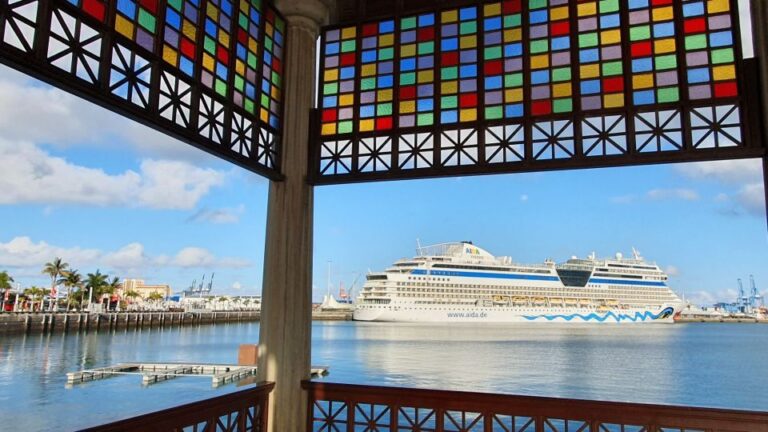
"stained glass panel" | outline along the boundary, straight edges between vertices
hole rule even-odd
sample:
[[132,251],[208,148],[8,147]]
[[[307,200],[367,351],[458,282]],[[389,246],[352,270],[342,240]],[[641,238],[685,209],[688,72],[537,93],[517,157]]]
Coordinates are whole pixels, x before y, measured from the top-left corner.
[[117,32],[130,39],[148,51],[154,51],[154,42],[158,29],[158,22],[157,18],[158,8],[158,0],[116,0],[116,11],[114,25]]
[[573,91],[571,57],[571,28],[569,4],[569,0],[529,0],[529,35],[530,39],[529,46],[530,54],[529,58],[531,86],[531,114],[536,115],[543,115],[555,113],[565,113],[573,111]]
[[203,47],[201,80],[203,84],[212,89],[221,96],[226,97],[228,93],[228,82],[230,75],[230,58],[231,54],[230,45],[232,24],[233,4],[231,0],[208,0],[205,12]]
[[484,98],[485,108],[484,112],[486,120],[508,119],[521,117],[525,114],[524,101],[524,84],[525,80],[524,67],[524,56],[522,0],[506,0],[500,3],[493,3],[483,6],[483,36],[484,40],[483,61]]
[[384,22],[363,25],[360,37],[361,48],[360,67],[360,101],[358,114],[359,118],[359,132],[390,130],[393,126],[394,56],[394,43],[395,23],[392,19]]
[[581,107],[585,111],[606,108],[618,108],[624,106],[624,84],[621,25],[621,17],[619,7],[619,0],[580,0],[577,6],[578,16],[579,72],[580,83]]
[[440,123],[447,124],[474,121],[478,119],[478,38],[478,21],[477,6],[445,11],[440,14],[441,29],[440,86]]
[[257,102],[259,55],[258,51],[259,45],[259,32],[261,19],[260,0],[239,0],[239,7],[237,13],[237,25],[235,31],[235,58],[233,100],[236,104],[252,114],[256,113]]
[[403,18],[400,23],[399,74],[399,111],[399,127],[426,126],[434,124],[434,114],[435,78],[434,74],[435,60],[435,14],[425,14],[418,16]]
[[72,4],[80,8],[90,16],[98,20],[103,23],[105,19],[106,15],[107,5],[107,0],[67,0]]
[[678,102],[680,98],[678,71],[674,0],[629,0],[629,29],[632,76],[632,100],[635,105],[650,105],[660,103]]
[[266,12],[263,60],[260,119],[274,128],[279,128],[280,105],[282,84],[281,80],[283,67],[282,63],[285,25],[284,21],[276,15],[272,9],[268,8]]
[[682,6],[684,21],[686,72],[689,98],[693,100],[733,97],[738,95],[735,60],[736,58],[730,0],[685,0]]
[[346,27],[341,29],[331,30],[325,33],[324,53],[322,77],[322,104],[322,135],[329,135],[349,133],[353,132],[353,124],[356,87],[355,83],[357,60],[357,27]]
[[164,61],[180,70],[189,77],[193,77],[195,72],[195,61],[197,57],[197,44],[200,0],[166,0],[165,23],[162,52],[162,57]]

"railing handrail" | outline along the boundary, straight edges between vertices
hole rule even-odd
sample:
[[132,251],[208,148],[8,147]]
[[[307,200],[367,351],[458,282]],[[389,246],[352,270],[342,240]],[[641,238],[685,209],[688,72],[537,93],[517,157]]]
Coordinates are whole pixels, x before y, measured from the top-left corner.
[[375,404],[393,407],[420,407],[451,411],[504,414],[512,414],[520,416],[570,419],[594,422],[645,425],[663,425],[667,427],[678,427],[720,430],[748,430],[752,432],[768,432],[768,412],[634,403],[598,401],[458,391],[436,390],[305,381],[301,384],[310,394],[310,402],[317,400],[339,401],[349,404]]
[[[190,403],[106,424],[84,429],[80,432],[117,432],[136,431],[157,432],[180,431],[185,427],[218,418],[223,415],[237,414],[255,406],[262,406],[260,417],[266,426],[266,402],[275,385],[273,382],[259,382],[252,388]],[[244,418],[239,421],[244,422]],[[246,429],[236,429],[241,431]]]

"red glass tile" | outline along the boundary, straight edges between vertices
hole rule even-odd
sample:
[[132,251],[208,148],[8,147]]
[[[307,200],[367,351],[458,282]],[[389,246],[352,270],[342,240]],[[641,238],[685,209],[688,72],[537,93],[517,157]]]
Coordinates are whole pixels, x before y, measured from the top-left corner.
[[624,87],[623,77],[610,77],[612,78],[607,78],[603,80],[603,91],[607,93],[613,93],[622,91]]
[[738,95],[738,88],[736,82],[727,82],[723,83],[716,83],[714,86],[715,97],[720,98],[730,97],[734,97]]
[[373,24],[368,24],[363,27],[363,35],[365,36],[369,36],[376,35],[378,32],[378,25],[375,23],[371,23]]
[[552,23],[550,27],[550,31],[553,36],[557,36],[569,34],[570,30],[570,23],[567,21],[560,21],[562,22]]
[[223,63],[227,65],[228,61],[229,54],[226,48],[220,45],[217,48],[217,59]]
[[341,65],[345,66],[354,65],[355,63],[355,54],[353,53],[346,53],[348,54],[343,54],[341,57]]
[[195,47],[194,43],[183,37],[181,40],[180,48],[183,55],[191,59],[195,59]]
[[545,115],[551,113],[551,102],[547,100],[542,101],[536,101],[532,102],[532,106],[531,107],[533,115]]
[[426,41],[433,40],[434,38],[434,27],[426,27],[428,28],[423,28],[418,30],[418,41]]
[[105,5],[101,1],[97,0],[84,0],[83,4],[83,8],[88,14],[102,22],[104,21],[105,17]]
[[697,18],[693,19],[689,19],[684,22],[684,30],[686,34],[694,33],[698,33],[706,31],[706,22],[704,18]]
[[501,60],[495,61],[489,61],[484,64],[484,71],[486,76],[498,75],[502,73],[503,66]]
[[400,92],[399,92],[401,100],[402,99],[411,99],[415,98],[416,94],[416,87],[414,86],[406,86],[400,88]]
[[325,122],[333,122],[337,120],[337,110],[335,109],[324,109],[322,113],[322,121]]
[[650,41],[646,41],[644,42],[639,42],[631,44],[631,51],[632,57],[646,57],[652,55],[652,45]]
[[157,0],[140,0],[140,4],[146,9],[150,11],[154,14],[157,12]]
[[441,57],[441,64],[444,66],[450,66],[457,65],[459,60],[459,57],[457,52],[446,52],[448,53],[443,53]]
[[505,0],[503,4],[503,12],[506,14],[512,14],[521,12],[522,8],[522,0]]
[[469,108],[478,106],[477,105],[477,95],[474,93],[471,93],[467,94],[462,94],[460,97],[460,107],[465,108]]
[[387,130],[392,128],[393,126],[393,121],[392,117],[381,117],[383,118],[378,118],[376,121],[376,129],[379,130]]

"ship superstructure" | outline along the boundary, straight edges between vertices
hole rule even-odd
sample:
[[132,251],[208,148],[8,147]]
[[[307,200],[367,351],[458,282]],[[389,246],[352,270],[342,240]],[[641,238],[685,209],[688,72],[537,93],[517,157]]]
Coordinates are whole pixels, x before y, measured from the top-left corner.
[[618,254],[611,259],[598,259],[594,254],[582,259],[574,257],[559,265],[550,259],[541,264],[531,265],[516,263],[509,257],[496,257],[469,242],[458,242],[418,248],[416,257],[399,260],[383,272],[368,274],[366,282],[356,300],[354,318],[364,321],[447,322],[586,322],[607,323],[672,322],[674,315],[682,309],[682,302],[667,285],[667,275],[655,264],[646,262],[634,249],[631,259]]

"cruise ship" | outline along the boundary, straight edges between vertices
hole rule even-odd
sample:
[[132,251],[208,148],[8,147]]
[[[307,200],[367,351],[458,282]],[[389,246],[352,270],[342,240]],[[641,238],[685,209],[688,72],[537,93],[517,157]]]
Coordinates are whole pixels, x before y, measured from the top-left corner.
[[483,322],[496,323],[519,322],[544,323],[672,323],[674,316],[683,308],[683,303],[667,284],[667,275],[655,264],[646,262],[634,248],[630,259],[617,252],[614,258],[598,259],[594,253],[586,258],[573,257],[560,265],[549,259],[538,265],[517,264],[509,257],[496,257],[469,241],[418,247],[415,258],[399,260],[383,272],[369,273],[361,291],[355,300],[354,319],[362,321],[413,322]]

